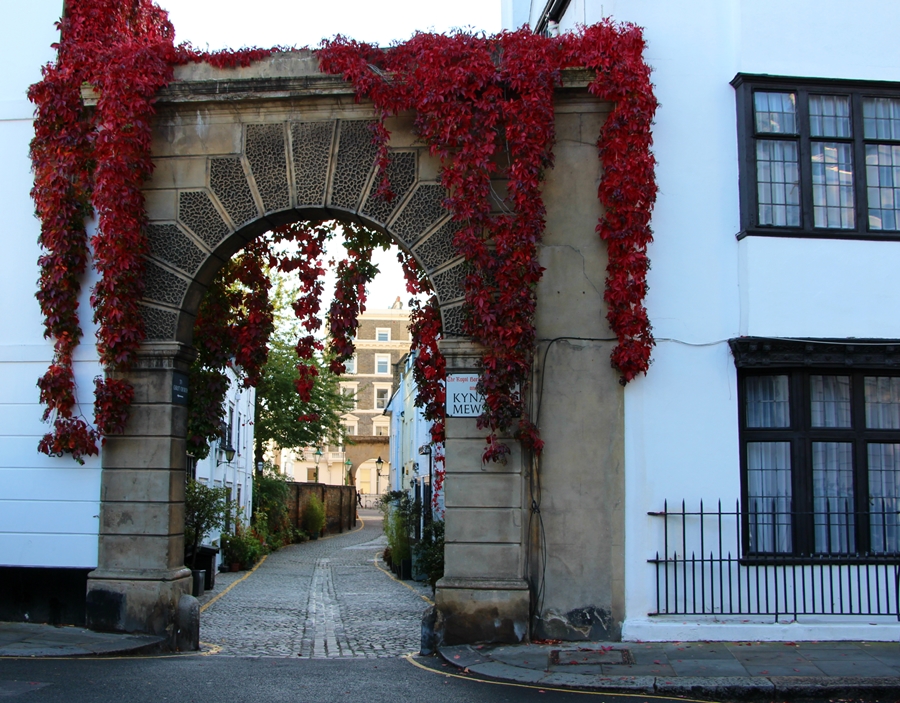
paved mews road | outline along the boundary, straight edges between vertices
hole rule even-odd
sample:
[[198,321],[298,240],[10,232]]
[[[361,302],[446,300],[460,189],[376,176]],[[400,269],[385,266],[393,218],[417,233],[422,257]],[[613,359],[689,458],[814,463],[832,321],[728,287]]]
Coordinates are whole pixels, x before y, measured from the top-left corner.
[[421,617],[431,592],[427,586],[394,580],[374,563],[386,544],[383,534],[381,515],[376,511],[362,511],[363,529],[324,539],[286,547],[271,554],[252,574],[220,574],[216,589],[205,595],[201,623],[201,642],[212,646],[217,656],[298,656],[306,658],[367,658],[403,655],[418,651],[421,637]]

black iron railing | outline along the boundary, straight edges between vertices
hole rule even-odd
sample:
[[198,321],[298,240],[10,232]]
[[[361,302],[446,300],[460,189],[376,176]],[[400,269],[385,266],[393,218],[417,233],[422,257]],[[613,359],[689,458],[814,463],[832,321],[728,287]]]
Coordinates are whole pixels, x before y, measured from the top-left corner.
[[[895,554],[826,553],[803,556],[778,552],[778,534],[767,540],[748,535],[756,545],[768,544],[774,553],[750,553],[743,539],[740,503],[736,502],[734,511],[723,510],[720,501],[714,510],[706,510],[701,501],[699,511],[687,511],[684,501],[678,509],[670,509],[666,501],[663,511],[648,513],[663,520],[663,551],[648,561],[656,568],[656,611],[649,615],[735,615],[790,617],[838,615],[893,616],[900,620],[900,558]],[[774,529],[793,518],[773,510],[764,523]],[[759,530],[761,514],[755,511],[746,521],[750,530]],[[834,546],[828,537],[828,550]]]

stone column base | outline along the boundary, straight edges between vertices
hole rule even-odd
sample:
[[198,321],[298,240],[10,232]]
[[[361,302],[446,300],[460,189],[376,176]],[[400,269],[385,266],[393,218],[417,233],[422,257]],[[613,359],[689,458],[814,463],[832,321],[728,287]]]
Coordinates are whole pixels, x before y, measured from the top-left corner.
[[518,579],[501,580],[464,578],[444,578],[437,582],[435,602],[444,644],[507,643],[520,643],[528,637],[529,629],[530,594],[527,583]]
[[171,634],[180,597],[191,593],[191,572],[186,567],[162,572],[136,571],[95,570],[88,575],[86,606],[86,624],[89,629],[99,631],[138,632],[159,635]]

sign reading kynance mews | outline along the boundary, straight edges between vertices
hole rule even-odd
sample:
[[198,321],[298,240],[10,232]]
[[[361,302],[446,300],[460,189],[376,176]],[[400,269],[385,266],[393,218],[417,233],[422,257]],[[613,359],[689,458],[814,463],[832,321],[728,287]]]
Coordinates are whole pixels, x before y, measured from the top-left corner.
[[448,374],[446,380],[446,417],[477,417],[482,414],[484,401],[483,396],[477,392],[476,385],[480,378],[478,374]]

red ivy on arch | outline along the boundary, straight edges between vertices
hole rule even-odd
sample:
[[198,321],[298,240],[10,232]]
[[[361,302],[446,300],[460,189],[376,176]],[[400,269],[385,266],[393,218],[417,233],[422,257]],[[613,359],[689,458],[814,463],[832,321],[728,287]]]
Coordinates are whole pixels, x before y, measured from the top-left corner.
[[[575,33],[549,39],[524,30],[487,37],[458,33],[448,36],[421,33],[387,51],[340,37],[324,42],[319,54],[322,69],[354,83],[358,97],[372,100],[382,119],[375,136],[384,165],[389,137],[384,118],[413,110],[416,130],[442,162],[441,181],[449,194],[444,203],[461,227],[453,242],[470,269],[465,282],[467,313],[465,331],[484,347],[480,386],[486,405],[478,425],[489,430],[484,460],[501,460],[510,449],[496,439],[496,432],[513,430],[528,448],[539,454],[543,445],[537,429],[527,417],[524,397],[535,350],[535,292],[542,270],[537,260],[545,216],[540,187],[543,171],[551,165],[554,136],[553,90],[561,84],[561,70],[580,66],[595,72],[589,91],[614,105],[597,141],[604,170],[598,196],[606,211],[596,230],[607,243],[609,258],[605,296],[608,320],[619,342],[611,357],[625,383],[648,369],[653,338],[643,299],[646,293],[647,247],[652,238],[649,221],[656,194],[651,126],[657,105],[643,53],[644,42],[639,28],[606,21]],[[507,180],[508,192],[501,215],[494,212],[496,200],[490,181],[499,174]]]
[[[543,170],[552,165],[553,93],[565,68],[583,67],[595,72],[589,91],[614,105],[597,141],[604,172],[597,195],[606,210],[596,229],[610,252],[605,297],[608,321],[619,339],[611,359],[626,382],[648,369],[653,339],[645,307],[649,221],[656,194],[650,129],[656,107],[640,29],[607,21],[572,34],[546,39],[523,30],[493,36],[419,34],[387,51],[340,38],[324,43],[319,55],[322,68],[352,81],[359,97],[372,100],[383,121],[373,134],[385,166],[389,136],[382,118],[414,109],[416,130],[442,162],[441,180],[449,195],[445,203],[461,227],[453,243],[468,263],[466,332],[484,346],[482,386],[487,408],[479,423],[490,431],[485,459],[500,460],[508,449],[495,440],[497,432],[511,430],[532,450],[539,453],[543,442],[527,417],[524,399],[535,347],[535,289],[542,273],[537,256],[545,221],[540,186]],[[38,447],[48,454],[70,453],[77,461],[97,452],[97,441],[123,429],[134,390],[115,375],[131,367],[145,334],[139,310],[146,246],[142,184],[151,172],[150,141],[154,94],[172,79],[174,65],[203,60],[220,67],[245,65],[277,51],[256,49],[206,54],[174,44],[174,31],[165,12],[148,0],[73,0],[66,4],[56,62],[43,68],[43,79],[28,92],[37,109],[31,153],[36,181],[32,192],[41,225],[39,300],[45,321],[45,335],[54,341],[54,360],[38,384],[51,428]],[[372,274],[369,256],[379,241],[357,234],[339,268],[338,302],[331,309],[331,331],[336,367],[352,354],[353,312],[364,308],[364,285]],[[90,299],[98,327],[97,344],[106,375],[96,380],[93,427],[77,409],[72,354],[82,335],[78,310],[81,279],[90,263],[101,275]],[[267,338],[262,312],[252,306],[238,333],[239,352],[251,367],[264,357]],[[436,360],[439,314],[431,302],[413,313],[422,359]],[[427,378],[422,366],[423,402],[438,423],[433,431],[442,436],[438,407],[442,385]],[[490,181],[500,175],[508,181],[508,193],[497,215]],[[85,110],[80,97],[85,82],[100,92],[95,110]],[[262,253],[243,274],[259,291]],[[95,213],[98,228],[88,243],[85,221]],[[297,302],[297,316],[309,316],[312,303]],[[311,342],[301,339],[297,352],[309,353]],[[303,269],[310,281],[316,266]],[[389,196],[385,178],[379,188]]]

